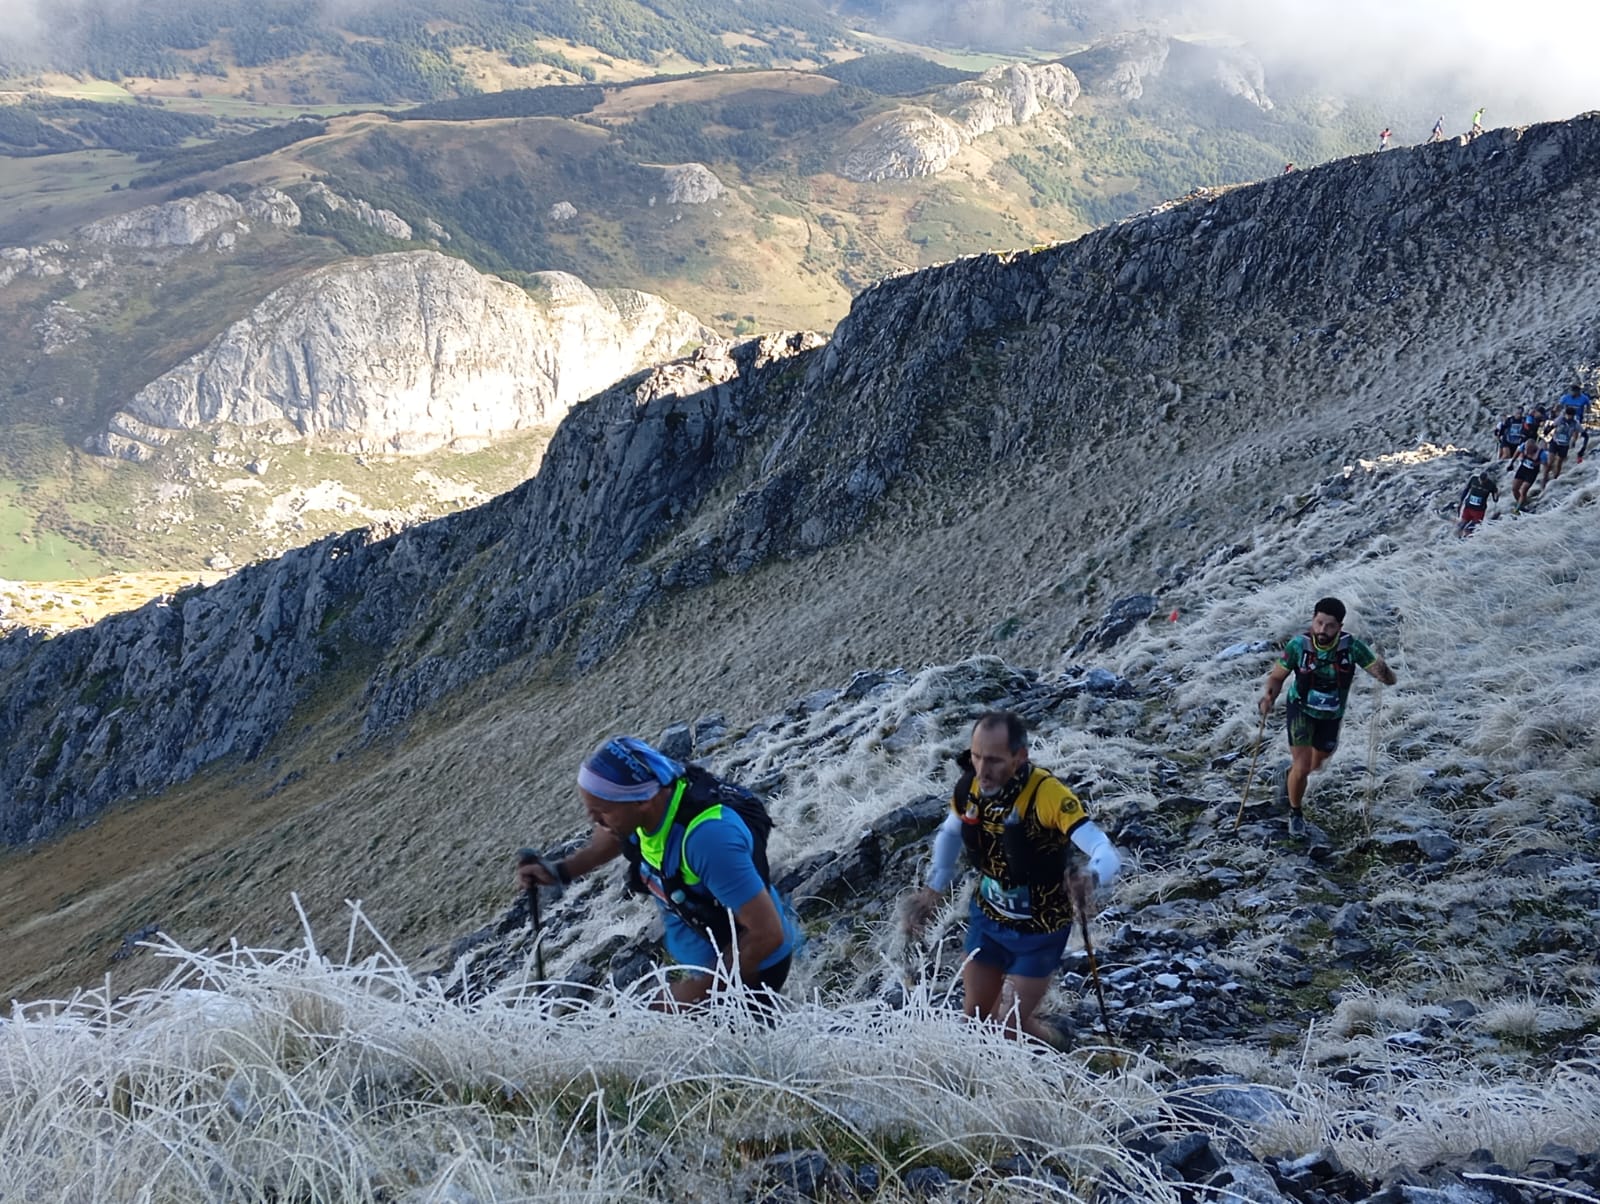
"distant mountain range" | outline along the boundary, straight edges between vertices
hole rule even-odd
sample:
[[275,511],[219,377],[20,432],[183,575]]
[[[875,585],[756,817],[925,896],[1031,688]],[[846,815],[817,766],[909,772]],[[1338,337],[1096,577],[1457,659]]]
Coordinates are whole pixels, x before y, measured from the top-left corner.
[[[17,535],[0,539],[0,578],[238,564],[360,521],[415,521],[445,504],[509,487],[539,461],[533,448],[418,464],[351,461],[345,451],[460,446],[462,432],[524,430],[524,422],[451,417],[434,396],[428,422],[379,414],[393,404],[387,373],[358,359],[311,357],[342,381],[338,439],[312,441],[317,467],[274,453],[280,436],[238,421],[305,405],[286,368],[186,363],[271,298],[329,296],[295,283],[339,261],[393,252],[441,251],[539,294],[552,271],[599,288],[656,294],[719,333],[830,328],[857,292],[885,276],[978,251],[1054,242],[1205,185],[1276,175],[1286,157],[1305,164],[1360,148],[1372,119],[1348,108],[1331,120],[1302,95],[1277,89],[1243,52],[1130,36],[1051,62],[959,68],[901,51],[853,57],[817,70],[720,71],[622,84],[568,84],[460,96],[398,110],[306,117],[254,129],[210,102],[109,103],[53,95],[0,107],[17,141],[5,172],[73,170],[79,188],[28,197],[0,217],[0,326],[9,330],[3,385],[13,436],[0,450],[0,486],[10,480]],[[182,439],[149,424],[154,382],[181,378],[231,392],[193,410]],[[222,493],[212,452],[240,465],[272,463],[272,471]],[[168,121],[184,142],[109,156],[85,145],[159,143]],[[84,459],[84,446],[150,459],[139,469]],[[271,345],[236,332],[236,347]]]

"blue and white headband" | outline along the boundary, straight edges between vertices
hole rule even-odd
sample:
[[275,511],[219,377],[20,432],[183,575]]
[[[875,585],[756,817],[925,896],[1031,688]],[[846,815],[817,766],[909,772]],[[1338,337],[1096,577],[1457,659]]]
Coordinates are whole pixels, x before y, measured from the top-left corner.
[[630,736],[619,736],[606,741],[583,762],[578,771],[578,787],[601,800],[614,803],[638,803],[646,801],[685,773],[684,766],[638,738]]

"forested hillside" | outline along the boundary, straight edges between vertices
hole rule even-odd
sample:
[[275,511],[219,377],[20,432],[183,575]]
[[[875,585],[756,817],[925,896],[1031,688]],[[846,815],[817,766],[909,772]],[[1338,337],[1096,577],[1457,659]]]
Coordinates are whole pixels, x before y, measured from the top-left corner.
[[[416,0],[340,8],[336,19],[312,0],[199,0],[176,6],[156,0],[88,0],[82,5],[45,7],[40,33],[23,41],[17,32],[0,41],[0,75],[46,70],[86,73],[109,81],[135,76],[171,79],[194,72],[225,77],[231,68],[264,68],[314,56],[334,63],[329,99],[351,103],[434,99],[475,91],[454,55],[466,47],[496,52],[515,67],[544,63],[583,78],[595,79],[595,68],[546,43],[551,41],[649,65],[671,52],[695,64],[764,66],[810,60],[845,43],[844,29],[819,5],[805,0],[747,0],[735,7],[706,0],[574,0],[518,6],[483,0],[458,0],[447,6]],[[298,87],[307,100],[318,90],[315,80],[302,79]]]

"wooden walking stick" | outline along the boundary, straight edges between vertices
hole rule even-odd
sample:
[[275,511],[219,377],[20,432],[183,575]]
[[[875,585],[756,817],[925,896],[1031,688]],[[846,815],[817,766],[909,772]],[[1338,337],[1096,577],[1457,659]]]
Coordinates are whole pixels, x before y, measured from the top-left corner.
[[1379,725],[1382,709],[1382,693],[1380,689],[1374,708],[1374,713],[1370,721],[1369,746],[1367,769],[1367,784],[1364,808],[1364,820],[1366,836],[1370,841],[1372,834],[1372,806],[1375,781],[1375,764],[1378,746]]
[[1255,745],[1255,749],[1247,776],[1233,831],[1237,832],[1240,826],[1257,765],[1263,742],[1265,724],[1267,717],[1267,711],[1262,709]]

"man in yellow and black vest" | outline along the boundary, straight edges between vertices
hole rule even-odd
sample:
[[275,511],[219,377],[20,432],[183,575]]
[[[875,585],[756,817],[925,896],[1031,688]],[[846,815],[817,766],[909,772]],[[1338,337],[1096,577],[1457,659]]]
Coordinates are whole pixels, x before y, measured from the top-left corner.
[[1061,1037],[1033,1016],[1062,960],[1074,917],[1068,882],[1070,846],[1085,853],[1090,886],[1107,888],[1120,870],[1121,858],[1103,831],[1088,817],[1079,798],[1059,779],[1030,763],[1023,721],[1013,712],[997,711],[981,715],[972,729],[970,749],[957,760],[963,771],[952,796],[951,810],[934,838],[933,868],[926,885],[913,894],[906,912],[907,928],[919,932],[954,877],[958,856],[964,847],[980,876],[971,906],[963,975],[965,1012],[970,1018],[1001,1020],[1010,1036],[1025,1034],[1054,1046]]

